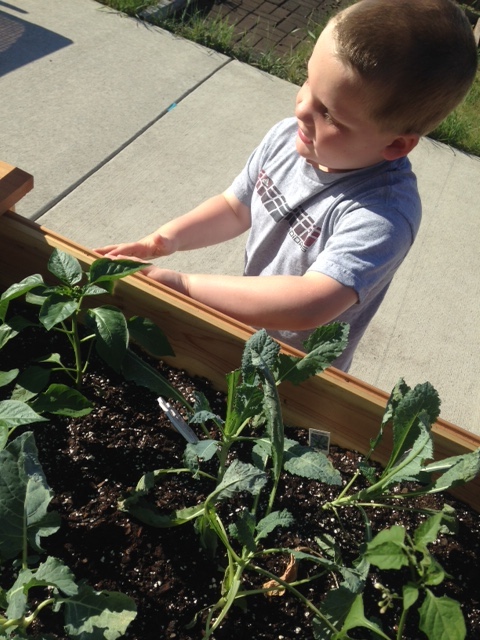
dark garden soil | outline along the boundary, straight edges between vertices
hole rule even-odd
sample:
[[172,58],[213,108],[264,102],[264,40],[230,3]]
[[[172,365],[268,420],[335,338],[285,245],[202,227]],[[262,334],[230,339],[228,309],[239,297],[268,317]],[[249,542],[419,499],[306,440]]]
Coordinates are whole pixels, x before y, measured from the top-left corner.
[[[79,579],[84,579],[97,590],[119,590],[136,600],[138,612],[125,637],[137,640],[199,640],[203,637],[201,620],[191,629],[185,628],[197,613],[218,599],[224,559],[221,554],[214,560],[208,559],[201,549],[193,526],[186,525],[170,529],[156,529],[145,525],[118,509],[118,503],[136,484],[142,474],[155,469],[181,466],[185,442],[163,416],[154,394],[133,384],[124,382],[100,365],[86,376],[83,391],[97,405],[92,414],[80,419],[52,418],[50,422],[34,427],[40,460],[54,495],[51,507],[59,512],[62,523],[58,532],[42,541],[46,552],[63,560]],[[285,475],[282,481],[278,508],[292,511],[297,521],[289,530],[271,534],[269,546],[318,548],[314,538],[326,532],[335,537],[349,566],[355,558],[362,534],[360,515],[352,509],[343,514],[344,530],[331,512],[321,511],[322,503],[340,489]],[[457,599],[462,605],[470,640],[480,639],[480,516],[452,499],[428,499],[428,506],[442,505],[445,500],[456,507],[459,520],[459,533],[454,537],[442,537],[432,547],[439,562],[452,577],[435,592]],[[250,639],[255,640],[312,640],[311,617],[302,605],[290,596],[270,597],[259,595],[249,598],[247,611],[234,607],[215,636],[215,640]],[[203,480],[194,480],[184,474],[164,480],[155,491],[156,504],[167,513],[176,508],[192,505],[202,500],[212,487]],[[204,390],[216,412],[223,413],[224,398],[202,380],[191,380],[185,373],[172,370],[160,363],[155,363],[190,399],[195,388]],[[393,589],[401,589],[396,571],[372,575],[365,594],[367,617],[378,617],[379,591],[372,588],[376,579]],[[412,531],[419,521],[395,511],[377,512],[371,509],[374,530],[402,522]],[[330,454],[335,465],[348,479],[355,467],[360,455],[332,447]],[[50,613],[35,625],[34,634],[52,633],[52,638],[65,638],[60,615]],[[328,577],[305,587],[305,594],[318,605],[329,590],[336,586],[334,578]],[[267,569],[281,576],[287,564],[287,557],[275,557],[270,560]],[[413,614],[404,639],[414,640],[424,637],[417,629],[418,618]],[[396,618],[390,610],[381,618],[384,629],[393,636]],[[289,428],[289,437],[305,440],[305,432]],[[261,579],[247,575],[249,589],[261,586]],[[228,523],[236,505],[230,510],[221,513]],[[20,351],[16,345],[11,355],[18,361]],[[30,358],[35,339],[26,346]],[[0,368],[5,370],[11,363],[2,360]],[[365,638],[366,633],[361,631],[354,638]],[[0,574],[0,584],[10,577]]]

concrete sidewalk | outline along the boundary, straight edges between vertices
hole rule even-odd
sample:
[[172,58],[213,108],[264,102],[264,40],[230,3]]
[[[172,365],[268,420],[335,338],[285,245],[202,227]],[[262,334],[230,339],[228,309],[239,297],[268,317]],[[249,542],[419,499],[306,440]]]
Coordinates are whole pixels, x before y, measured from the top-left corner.
[[[88,247],[138,238],[228,186],[271,124],[292,114],[297,87],[168,33],[113,12],[91,0],[15,0],[0,2],[0,85],[3,98],[0,108],[1,159],[34,174],[36,188],[18,206],[16,211]],[[424,217],[419,237],[358,349],[351,373],[388,392],[402,375],[410,385],[430,380],[442,397],[442,418],[480,434],[480,366],[479,362],[480,236],[480,161],[425,139],[412,154],[424,205]],[[245,237],[226,244],[165,259],[161,264],[186,271],[241,274]]]

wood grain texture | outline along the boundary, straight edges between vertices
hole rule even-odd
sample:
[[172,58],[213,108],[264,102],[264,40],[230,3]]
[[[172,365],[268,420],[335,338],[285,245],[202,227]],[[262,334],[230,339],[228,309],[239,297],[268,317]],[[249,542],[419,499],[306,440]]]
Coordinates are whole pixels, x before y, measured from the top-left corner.
[[33,187],[33,176],[18,168],[1,161],[0,162],[0,216],[7,210],[12,210],[17,202],[27,194]]
[[[218,390],[226,390],[226,374],[239,366],[245,341],[252,335],[253,329],[143,276],[136,274],[118,282],[113,295],[103,300],[96,298],[96,305],[107,301],[121,308],[127,317],[134,315],[149,317],[161,327],[171,343],[176,356],[165,360],[176,368],[185,369],[189,374],[208,378]],[[289,425],[308,428],[314,427],[329,430],[334,444],[364,452],[368,450],[370,439],[377,434],[388,397],[386,393],[354,377],[332,368],[296,387],[286,382],[280,389],[285,421]],[[86,269],[97,257],[93,252],[12,212],[7,212],[3,217],[0,235],[0,287],[4,288],[34,273],[41,273],[48,281],[47,262],[53,248],[56,247],[76,257]],[[439,418],[433,428],[436,459],[469,452],[480,447],[479,437]],[[466,486],[458,488],[452,493],[480,511],[480,477]],[[389,452],[389,439],[385,438],[376,454],[376,459],[385,463]],[[284,352],[294,355],[301,353],[283,344]]]

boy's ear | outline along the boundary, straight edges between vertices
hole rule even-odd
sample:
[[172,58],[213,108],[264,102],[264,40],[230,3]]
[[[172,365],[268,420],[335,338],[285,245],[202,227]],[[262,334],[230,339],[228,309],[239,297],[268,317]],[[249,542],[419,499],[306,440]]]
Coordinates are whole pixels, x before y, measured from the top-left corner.
[[384,150],[383,155],[384,159],[391,161],[406,156],[415,148],[419,141],[420,136],[416,134],[409,135],[404,135],[396,137]]

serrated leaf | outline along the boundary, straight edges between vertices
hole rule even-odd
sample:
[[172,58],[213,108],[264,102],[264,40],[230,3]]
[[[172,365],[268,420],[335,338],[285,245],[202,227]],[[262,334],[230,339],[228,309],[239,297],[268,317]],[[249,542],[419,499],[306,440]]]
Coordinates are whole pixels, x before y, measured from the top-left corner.
[[60,280],[60,281],[69,286],[73,286],[77,284],[81,281],[83,274],[81,266],[79,262],[75,257],[56,248],[55,247],[48,262],[48,270]]
[[198,424],[203,424],[211,420],[216,422],[221,420],[211,409],[210,405],[207,398],[203,393],[196,391],[194,395],[195,399],[193,410],[193,414],[189,418],[189,423]]
[[420,618],[419,627],[425,634],[429,640],[464,640],[466,637],[466,626],[459,603],[445,596],[441,597],[437,597],[428,589],[426,589],[424,601],[419,609]]
[[[407,438],[402,439],[402,443],[392,454],[389,463],[381,475],[381,481],[388,479],[388,483],[384,483],[384,486],[394,483],[416,480],[422,472],[425,461],[433,457],[433,443],[430,430],[430,424],[425,413],[421,413],[414,421],[405,427],[408,432]],[[399,456],[401,449],[407,442],[411,444],[411,448],[406,450]],[[396,462],[392,465],[393,459]]]
[[91,402],[77,390],[66,385],[62,384],[51,384],[45,392],[39,395],[31,405],[36,411],[41,412],[72,417],[78,417],[88,415],[92,410],[95,405]]
[[324,371],[335,359],[341,355],[348,343],[349,326],[340,322],[316,328],[304,343],[307,354],[302,358],[280,354],[278,372],[277,376],[279,381],[287,380],[297,385],[315,375]]
[[480,448],[469,453],[456,456],[443,460],[439,463],[434,463],[426,467],[425,471],[432,473],[436,472],[440,463],[443,467],[448,469],[433,482],[432,490],[436,492],[445,491],[456,486],[469,482],[475,478],[480,472]]
[[285,510],[271,512],[270,514],[260,520],[256,526],[256,535],[255,537],[257,541],[267,537],[272,531],[278,527],[288,527],[292,525],[295,520],[292,514],[288,510],[284,509]]
[[267,481],[267,475],[252,465],[244,463],[238,460],[234,460],[230,466],[226,470],[222,480],[208,499],[223,500],[229,499],[239,492],[246,491],[253,495],[257,495],[265,485]]
[[78,593],[78,588],[75,582],[75,577],[69,568],[61,561],[53,557],[48,557],[45,562],[41,563],[35,573],[28,569],[22,569],[19,573],[13,585],[9,590],[7,594],[8,607],[6,613],[8,619],[16,619],[20,618],[25,614],[29,590],[36,587],[46,587],[50,586],[58,589],[67,596],[72,596]]
[[128,320],[128,329],[131,339],[150,354],[156,357],[174,356],[175,354],[164,332],[151,319],[135,316]]
[[39,316],[40,321],[47,331],[51,330],[55,326],[70,318],[77,310],[77,302],[66,295],[58,293],[54,293],[45,299],[40,309]]
[[87,318],[92,319],[93,323],[87,322],[88,326],[94,329],[96,337],[95,347],[98,353],[107,364],[116,372],[120,372],[127,349],[129,338],[127,324],[124,314],[117,308],[113,306],[108,305],[87,310]]
[[205,439],[207,440],[202,440],[196,443],[189,443],[185,448],[184,459],[186,466],[190,469],[198,469],[198,460],[208,461],[217,454],[219,448],[219,444],[216,440]]
[[[400,399],[391,400],[390,408],[386,411],[391,411],[393,424],[393,446],[391,456],[384,470],[388,472],[391,467],[399,464],[402,458],[415,448],[417,439],[424,436],[425,430],[429,432],[431,426],[438,416],[440,409],[440,402],[438,394],[431,384],[427,382],[407,391]],[[402,394],[406,387],[400,383],[397,387],[397,393]],[[432,457],[433,447],[430,455],[423,455],[423,460]]]
[[254,374],[260,362],[264,362],[265,366],[272,370],[275,368],[278,354],[280,350],[279,344],[271,337],[267,333],[263,328],[248,339],[245,345],[242,357],[241,367],[245,380]]
[[287,444],[285,447],[284,464],[284,468],[290,473],[303,477],[316,480],[332,485],[341,485],[342,480],[340,472],[335,468],[325,454],[312,448],[295,443],[293,446]]
[[405,528],[395,525],[387,529],[380,531],[371,541],[367,543],[364,555],[367,560],[379,568],[385,570],[393,569],[397,570],[409,564],[408,557],[405,547]]
[[130,597],[118,592],[106,591],[98,592],[83,584],[77,596],[70,597],[65,603],[65,615],[66,629],[69,636],[83,640],[116,640],[124,635],[129,625],[136,617],[136,607],[134,602]]
[[254,532],[256,523],[255,518],[248,510],[244,509],[240,514],[236,522],[229,526],[229,531],[231,536],[239,540],[240,544],[244,547],[251,553],[255,552],[256,548]]
[[34,549],[39,550],[39,538],[44,535],[49,535],[59,527],[47,510],[53,494],[48,486],[41,466],[38,460],[38,454],[32,432],[26,432],[11,442],[0,454],[0,520],[2,524],[0,531],[0,558],[10,559],[15,557],[22,552],[27,540]]

